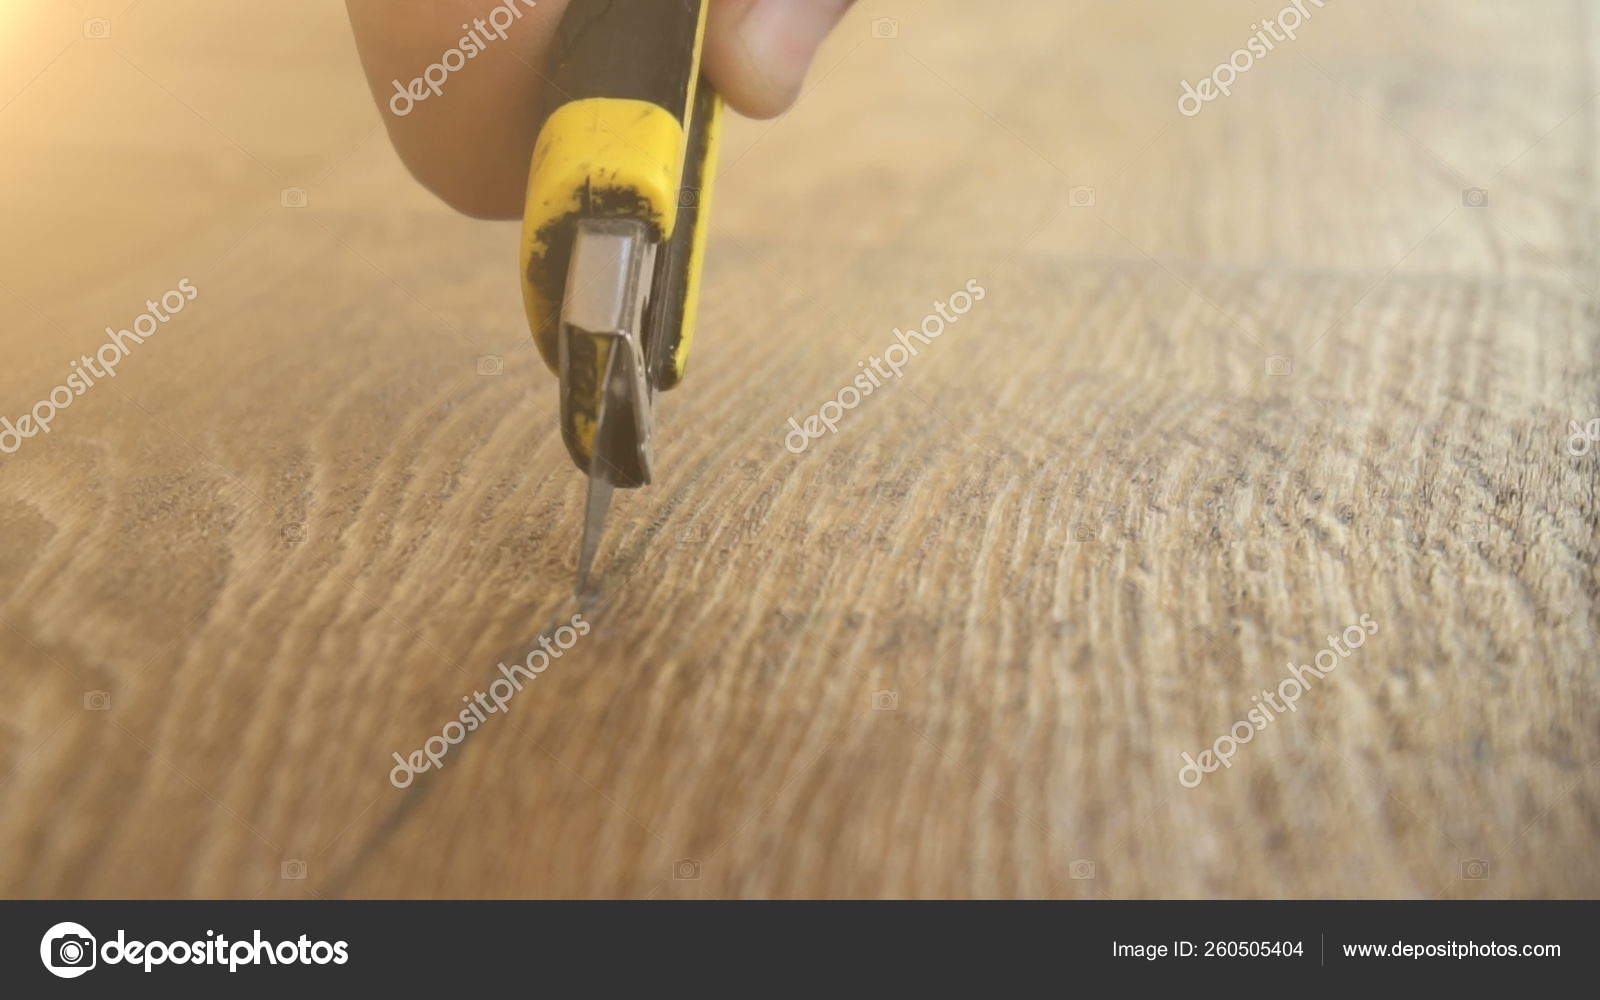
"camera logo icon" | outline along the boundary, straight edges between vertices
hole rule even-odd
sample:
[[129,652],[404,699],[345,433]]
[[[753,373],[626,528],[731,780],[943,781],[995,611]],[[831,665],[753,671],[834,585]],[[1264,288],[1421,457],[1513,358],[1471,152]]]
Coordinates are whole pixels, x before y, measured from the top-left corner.
[[1490,862],[1486,859],[1463,859],[1461,863],[1461,878],[1469,880],[1484,880],[1490,878]]
[[701,861],[693,859],[684,859],[674,862],[673,877],[677,880],[699,880],[701,876]]
[[872,695],[872,708],[877,711],[893,711],[898,709],[899,699],[898,692],[894,690],[879,690]]
[[680,190],[679,203],[679,207],[685,209],[697,209],[699,206],[700,194],[699,189],[694,187],[685,186]]
[[111,21],[106,18],[91,18],[84,21],[84,37],[90,39],[101,40],[111,38]]
[[1092,207],[1096,205],[1096,190],[1093,186],[1080,185],[1072,187],[1069,191],[1069,200],[1070,206],[1075,208]]
[[500,356],[486,355],[477,358],[477,373],[481,376],[498,376],[504,373],[504,361]]
[[1094,880],[1097,876],[1097,865],[1093,860],[1079,859],[1071,862],[1069,869],[1070,878],[1076,880]]
[[893,18],[881,17],[871,21],[871,34],[873,38],[882,39],[890,39],[897,38],[899,34],[899,21]]
[[307,878],[307,864],[304,860],[293,859],[282,861],[280,867],[280,878],[287,880],[303,880]]
[[281,207],[289,209],[298,209],[307,207],[308,203],[307,191],[303,188],[293,187],[281,190]]
[[55,925],[45,932],[40,944],[40,954],[42,962],[51,973],[60,978],[75,978],[95,967],[97,956],[96,940],[86,928],[74,922],[63,922]]
[[109,691],[98,690],[86,692],[83,701],[85,710],[92,711],[108,711],[111,707],[111,695]]
[[1467,188],[1462,191],[1462,206],[1470,208],[1483,208],[1488,206],[1488,193],[1486,189],[1480,188]]
[[1275,377],[1286,377],[1292,375],[1293,367],[1291,358],[1283,355],[1273,355],[1266,358],[1265,366],[1267,375]]

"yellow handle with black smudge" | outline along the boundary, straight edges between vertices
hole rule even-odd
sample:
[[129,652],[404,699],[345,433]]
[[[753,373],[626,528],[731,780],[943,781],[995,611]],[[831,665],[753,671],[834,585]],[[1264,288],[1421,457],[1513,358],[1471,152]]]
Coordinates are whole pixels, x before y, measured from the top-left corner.
[[652,387],[668,390],[681,379],[693,334],[722,104],[699,74],[708,0],[573,0],[557,30],[549,82],[553,106],[542,127],[532,158],[522,237],[522,282],[529,327],[548,366],[557,369],[559,320],[574,232],[578,218],[632,218],[646,223],[659,245],[645,323],[646,355],[659,360],[650,375]]

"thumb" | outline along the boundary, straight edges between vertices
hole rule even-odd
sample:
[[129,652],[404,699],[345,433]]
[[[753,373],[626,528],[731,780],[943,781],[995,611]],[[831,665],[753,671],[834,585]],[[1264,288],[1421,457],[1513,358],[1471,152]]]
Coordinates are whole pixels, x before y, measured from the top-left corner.
[[767,118],[783,112],[795,100],[815,52],[853,0],[715,0],[708,16],[705,69],[720,93],[734,109],[749,116]]

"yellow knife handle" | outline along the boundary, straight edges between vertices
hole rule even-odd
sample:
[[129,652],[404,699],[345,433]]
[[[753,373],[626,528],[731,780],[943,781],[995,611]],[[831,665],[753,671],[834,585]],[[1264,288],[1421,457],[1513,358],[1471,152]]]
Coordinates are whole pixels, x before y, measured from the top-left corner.
[[548,366],[557,369],[559,319],[574,231],[579,218],[634,218],[646,223],[659,246],[646,325],[647,355],[659,360],[650,373],[655,388],[669,388],[681,378],[693,333],[722,103],[699,75],[708,0],[573,0],[556,32],[550,72],[551,109],[538,136],[532,160],[522,236],[522,284],[529,327]]

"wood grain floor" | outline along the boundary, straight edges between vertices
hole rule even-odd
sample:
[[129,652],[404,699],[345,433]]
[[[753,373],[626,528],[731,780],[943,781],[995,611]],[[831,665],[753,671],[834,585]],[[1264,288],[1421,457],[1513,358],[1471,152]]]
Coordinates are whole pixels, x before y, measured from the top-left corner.
[[[514,227],[455,218],[412,184],[390,149],[359,74],[340,3],[296,0],[261,9],[188,0],[8,4],[0,74],[0,414],[14,420],[182,277],[199,297],[14,454],[0,455],[0,888],[5,896],[348,897],[1522,897],[1600,893],[1600,689],[1596,570],[1599,452],[1568,454],[1569,421],[1600,417],[1597,347],[1597,8],[1593,3],[1339,0],[1189,119],[1175,99],[1248,38],[1262,6],[1238,2],[863,2],[823,53],[797,109],[774,123],[735,123],[725,152],[700,340],[687,382],[660,409],[661,482],[613,510],[591,632],[409,789],[391,788],[392,754],[416,749],[577,606],[570,595],[583,494],[555,430],[555,390],[521,327]],[[968,280],[985,299],[799,457],[783,436]],[[1177,770],[1364,613],[1378,631],[1195,789]]]

